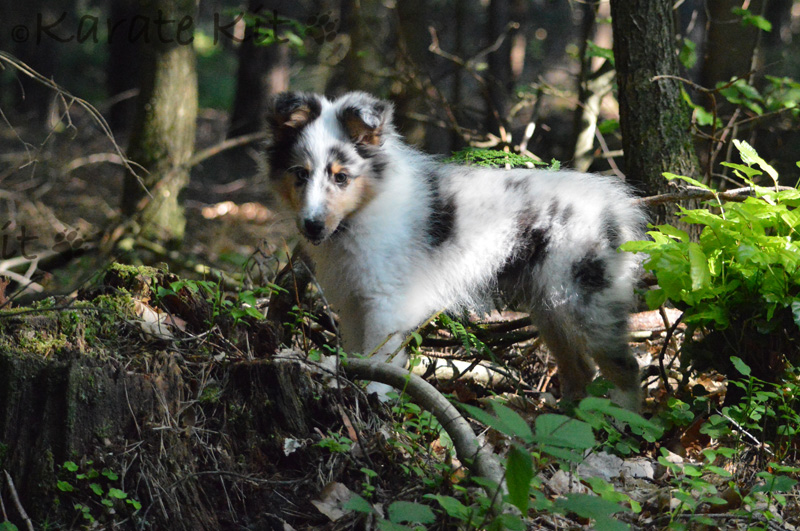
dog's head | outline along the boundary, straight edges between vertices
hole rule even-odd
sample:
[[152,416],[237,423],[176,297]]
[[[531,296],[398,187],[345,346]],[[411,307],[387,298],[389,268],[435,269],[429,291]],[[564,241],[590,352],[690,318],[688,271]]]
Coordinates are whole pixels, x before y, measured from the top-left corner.
[[331,101],[317,95],[305,93],[282,93],[272,99],[267,118],[268,135],[267,160],[273,189],[297,217],[298,230],[313,244],[318,244],[344,228],[348,219],[360,210],[373,196],[375,186],[385,166],[384,142],[393,134],[391,104],[363,93],[353,92]]

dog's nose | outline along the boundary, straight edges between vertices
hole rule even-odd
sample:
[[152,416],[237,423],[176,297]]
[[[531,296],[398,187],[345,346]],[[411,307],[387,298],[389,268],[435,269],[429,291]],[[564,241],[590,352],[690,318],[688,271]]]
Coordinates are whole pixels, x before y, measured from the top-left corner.
[[303,225],[304,231],[307,237],[312,240],[319,240],[324,230],[325,226],[324,221],[317,219],[312,218],[308,218],[304,220]]

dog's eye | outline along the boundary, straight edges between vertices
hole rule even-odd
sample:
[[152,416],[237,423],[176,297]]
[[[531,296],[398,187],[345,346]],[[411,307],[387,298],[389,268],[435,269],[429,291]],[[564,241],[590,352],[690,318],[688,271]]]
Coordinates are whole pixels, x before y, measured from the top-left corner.
[[349,179],[349,175],[347,173],[343,172],[338,172],[333,175],[334,182],[338,185],[343,185],[347,183]]
[[309,177],[309,172],[306,168],[299,166],[288,169],[290,170],[288,171],[293,174],[296,178],[296,182],[298,185],[303,184],[308,181]]

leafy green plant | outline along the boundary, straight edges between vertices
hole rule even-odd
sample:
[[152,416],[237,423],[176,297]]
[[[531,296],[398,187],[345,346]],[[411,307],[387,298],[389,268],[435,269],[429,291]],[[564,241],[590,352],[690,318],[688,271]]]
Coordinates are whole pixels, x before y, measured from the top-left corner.
[[322,439],[314,445],[328,450],[334,453],[345,453],[349,452],[353,444],[352,440],[345,436],[329,431],[328,436]]
[[56,489],[73,501],[72,507],[85,522],[93,524],[98,521],[110,521],[127,506],[127,514],[138,512],[141,508],[141,503],[131,497],[123,490],[118,487],[119,475],[111,469],[103,468],[99,470],[95,468],[93,460],[86,460],[83,466],[71,461],[66,461],[61,467],[59,475],[61,479],[57,480]]
[[[446,162],[457,163],[488,167],[503,167],[508,166],[514,168],[526,168],[536,166],[546,166],[547,163],[519,154],[497,150],[490,149],[472,148],[470,147],[454,153]],[[550,166],[556,166],[555,160]]]
[[[658,225],[648,233],[652,241],[627,242],[622,250],[648,253],[644,267],[653,272],[658,281],[658,288],[646,293],[646,301],[652,309],[669,301],[685,311],[683,321],[690,325],[686,344],[697,367],[714,366],[730,374],[730,363],[718,364],[735,354],[753,364],[768,357],[766,353],[789,357],[796,356],[800,337],[800,214],[800,189],[781,189],[775,184],[766,188],[756,184],[754,179],[765,176],[777,184],[778,173],[744,142],[735,142],[745,164],[723,163],[752,188],[755,196],[739,202],[710,201],[708,208],[681,209],[681,221],[702,226],[699,242],[692,241],[686,232],[670,225]],[[666,174],[667,179],[680,179],[715,194],[715,190],[693,179]],[[694,345],[692,330],[708,330],[702,344]],[[762,361],[757,374],[780,373],[773,367],[764,367]]]

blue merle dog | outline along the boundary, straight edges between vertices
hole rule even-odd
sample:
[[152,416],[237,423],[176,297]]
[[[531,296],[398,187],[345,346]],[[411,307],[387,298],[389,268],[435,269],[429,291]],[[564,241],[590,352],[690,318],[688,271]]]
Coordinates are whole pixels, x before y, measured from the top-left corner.
[[[642,401],[638,365],[627,344],[627,324],[639,262],[631,254],[617,251],[621,243],[639,237],[646,216],[633,202],[630,190],[618,179],[569,171],[521,169],[506,170],[445,164],[406,145],[394,130],[391,104],[357,91],[333,100],[307,93],[283,93],[273,99],[268,118],[269,137],[267,155],[271,185],[306,240],[318,282],[339,318],[343,347],[349,352],[374,353],[375,360],[384,361],[400,346],[405,335],[438,310],[486,309],[499,293],[510,303],[527,310],[557,362],[563,396],[571,401],[580,398],[596,372],[592,360],[616,387],[613,397],[623,406],[636,411]],[[385,395],[388,387],[372,382],[370,389]],[[391,362],[405,365],[407,357],[401,352]]]

